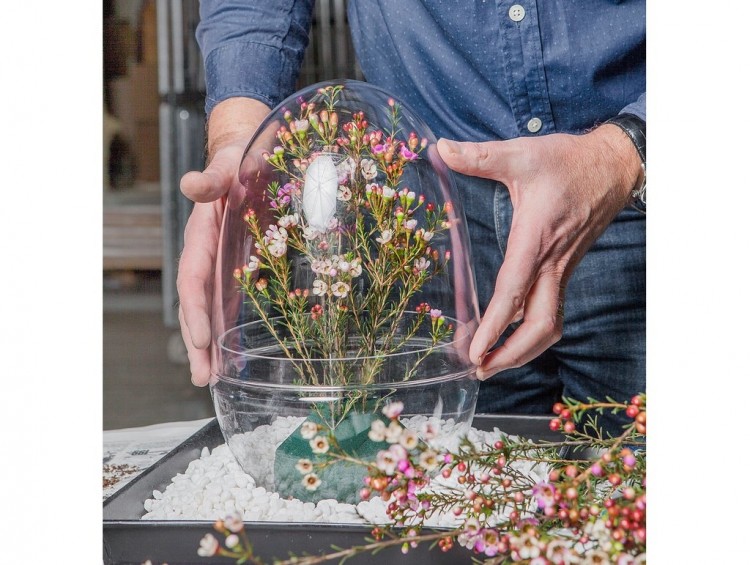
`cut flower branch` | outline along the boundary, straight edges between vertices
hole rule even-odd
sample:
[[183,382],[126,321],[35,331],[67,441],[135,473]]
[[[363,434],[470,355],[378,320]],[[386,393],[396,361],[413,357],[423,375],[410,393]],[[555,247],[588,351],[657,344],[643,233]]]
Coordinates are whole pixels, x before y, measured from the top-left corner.
[[[552,407],[557,416],[550,423],[551,430],[558,430],[561,422],[573,422],[559,442],[538,442],[506,436],[490,445],[477,445],[465,439],[457,450],[436,450],[429,439],[435,430],[423,429],[422,440],[396,423],[403,407],[395,403],[383,410],[390,424],[372,423],[370,435],[389,444],[373,461],[357,461],[369,471],[359,495],[364,501],[378,496],[387,503],[388,523],[375,526],[368,543],[315,556],[296,556],[276,564],[309,564],[334,561],[396,545],[405,553],[425,542],[447,552],[460,545],[488,564],[524,563],[531,565],[582,563],[642,564],[646,562],[646,450],[645,446],[646,396],[641,394],[624,403],[611,401],[583,403],[569,400]],[[631,420],[617,437],[602,437],[595,427],[595,411],[624,411]],[[333,437],[327,437],[325,430],[308,425],[308,437],[330,461],[357,459],[338,448]],[[458,525],[452,530],[432,531],[424,524],[436,512],[453,513]],[[530,461],[544,468],[545,480],[534,480],[518,472],[515,466],[520,461]],[[232,556],[261,564],[249,539],[242,547],[234,546]],[[566,448],[595,455],[584,458],[561,458],[561,449]],[[308,477],[315,474],[316,464],[302,462],[298,471]],[[212,534],[214,554],[231,555]],[[456,486],[446,488],[440,481],[452,477]]]
[[[419,159],[428,142],[412,132],[400,139],[399,104],[390,100],[390,122],[385,130],[372,127],[362,111],[353,113],[344,120],[337,111],[337,99],[343,87],[328,87],[318,92],[318,101],[301,102],[299,115],[284,111],[285,123],[276,131],[277,147],[263,155],[280,179],[268,183],[266,198],[274,222],[262,221],[268,215],[249,208],[244,218],[255,245],[255,253],[233,273],[244,295],[282,347],[284,354],[297,363],[301,384],[326,385],[371,384],[380,370],[384,356],[400,351],[421,328],[427,328],[431,341],[423,356],[453,332],[453,324],[443,316],[439,305],[422,303],[407,310],[420,291],[434,278],[445,271],[451,251],[440,252],[429,243],[450,228],[451,203],[435,204],[402,183],[403,172]],[[346,369],[346,365],[333,363],[321,376],[308,361],[314,359],[341,360],[354,357],[365,360],[356,372]],[[304,286],[292,275],[304,264],[313,278]],[[403,379],[409,379],[414,372],[407,372]]]

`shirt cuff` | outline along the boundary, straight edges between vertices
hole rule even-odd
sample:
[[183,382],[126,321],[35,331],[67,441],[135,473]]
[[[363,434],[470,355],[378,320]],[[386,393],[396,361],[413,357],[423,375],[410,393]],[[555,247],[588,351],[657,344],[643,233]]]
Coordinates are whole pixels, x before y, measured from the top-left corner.
[[294,91],[297,75],[297,66],[291,62],[282,49],[251,41],[234,41],[215,49],[205,58],[206,96],[205,108],[207,117],[218,103],[229,98],[238,97],[247,97],[255,99],[273,108]]
[[624,107],[619,113],[622,114],[632,114],[640,118],[645,122],[646,120],[646,92],[640,95],[636,101]]

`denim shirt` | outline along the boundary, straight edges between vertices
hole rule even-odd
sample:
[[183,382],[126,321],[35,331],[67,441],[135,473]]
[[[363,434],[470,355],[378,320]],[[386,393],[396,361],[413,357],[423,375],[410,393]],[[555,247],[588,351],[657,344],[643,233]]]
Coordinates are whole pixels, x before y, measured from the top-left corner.
[[[562,132],[580,133],[619,113],[628,112],[645,119],[646,61],[645,0],[348,0],[348,17],[358,60],[367,80],[393,93],[416,109],[439,137],[477,141]],[[234,0],[201,0],[201,20],[196,33],[204,58],[207,88],[206,109],[208,114],[219,101],[236,96],[255,98],[273,107],[292,93],[307,43],[313,5],[313,0],[277,0],[261,2]]]

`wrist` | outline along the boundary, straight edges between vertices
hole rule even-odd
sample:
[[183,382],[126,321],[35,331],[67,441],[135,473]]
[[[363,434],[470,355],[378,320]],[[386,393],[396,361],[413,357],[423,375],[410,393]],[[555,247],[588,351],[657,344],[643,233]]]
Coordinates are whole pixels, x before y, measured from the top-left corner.
[[[606,122],[591,132],[597,134],[610,156],[617,181],[613,188],[616,192],[616,197],[623,207],[634,202],[634,192],[645,186],[645,162],[633,140],[619,124]],[[644,158],[645,156],[645,141],[644,143]]]
[[258,100],[242,97],[236,97],[227,99],[217,104],[212,110],[207,123],[207,161],[210,162],[215,154],[221,148],[231,144],[246,145],[263,119],[269,114],[270,108]]
[[626,113],[622,113],[608,120],[606,124],[614,125],[622,130],[622,131],[629,139],[638,155],[640,160],[641,172],[637,183],[631,192],[632,199],[630,203],[637,209],[645,213],[646,209],[646,124],[644,120],[634,114]]

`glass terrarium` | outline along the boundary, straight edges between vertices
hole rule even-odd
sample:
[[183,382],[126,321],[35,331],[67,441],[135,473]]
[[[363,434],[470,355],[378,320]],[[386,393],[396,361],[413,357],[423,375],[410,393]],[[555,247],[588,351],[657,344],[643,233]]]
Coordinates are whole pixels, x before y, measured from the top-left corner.
[[239,171],[240,184],[228,193],[220,238],[214,291],[211,389],[218,420],[230,449],[258,486],[309,502],[325,499],[356,503],[367,468],[339,456],[372,463],[383,449],[410,441],[445,442],[468,430],[474,413],[479,385],[467,353],[479,316],[466,222],[452,174],[437,154],[435,137],[425,123],[396,96],[362,82],[346,81],[314,85],[285,100],[263,121],[247,147]]

